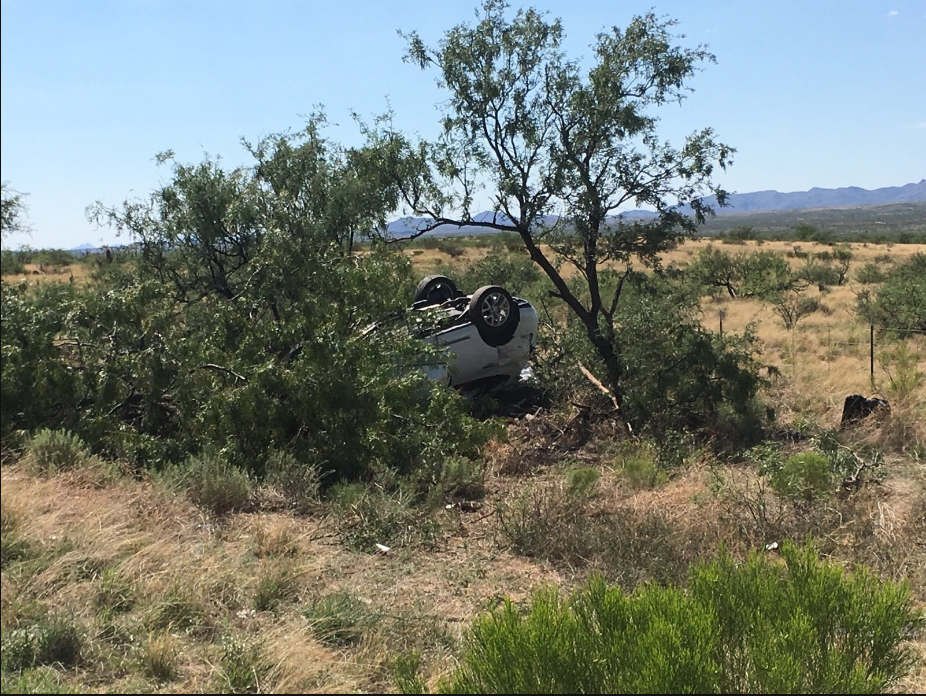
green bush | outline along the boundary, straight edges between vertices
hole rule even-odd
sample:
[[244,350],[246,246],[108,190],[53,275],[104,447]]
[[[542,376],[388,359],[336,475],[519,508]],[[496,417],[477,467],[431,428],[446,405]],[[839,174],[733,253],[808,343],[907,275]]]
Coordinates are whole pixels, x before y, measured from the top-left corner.
[[600,473],[597,469],[590,467],[578,467],[570,470],[566,476],[566,491],[568,495],[579,500],[583,499],[591,495],[597,487],[601,477]]
[[773,252],[763,251],[749,253],[745,252],[733,255],[710,246],[700,251],[684,272],[700,287],[725,289],[731,298],[744,297],[755,297],[766,298],[778,293],[792,289],[795,285],[796,279],[787,262],[782,256]]
[[781,468],[773,473],[771,477],[771,483],[774,490],[780,495],[785,497],[813,499],[832,491],[834,474],[832,465],[829,459],[822,455],[814,452],[804,452],[791,457],[784,462]]
[[886,273],[876,263],[868,262],[856,273],[856,278],[860,283],[869,284],[882,283],[886,278]]
[[270,451],[283,449],[326,487],[341,481],[369,480],[389,472],[409,473],[444,457],[475,457],[490,432],[471,416],[465,400],[443,388],[424,386],[420,368],[429,350],[403,327],[384,324],[369,334],[363,329],[408,305],[415,287],[408,258],[375,239],[364,254],[353,253],[357,230],[369,230],[396,205],[397,191],[381,178],[356,180],[358,162],[377,162],[378,145],[348,151],[321,136],[321,120],[315,119],[302,133],[269,137],[249,149],[254,165],[230,170],[213,160],[185,166],[166,155],[158,161],[171,167],[164,184],[145,198],[111,209],[97,206],[94,218],[138,239],[131,263],[101,265],[90,284],[5,285],[2,296],[2,437],[6,445],[22,430],[70,429],[101,454],[137,467],[159,470],[214,453],[255,480],[263,480]]
[[621,475],[633,489],[651,489],[662,485],[668,481],[668,474],[664,471],[657,468],[655,459],[644,456],[631,456],[621,460]]
[[485,496],[485,466],[483,462],[459,456],[452,456],[445,459],[437,459],[421,467],[410,477],[415,499],[421,501],[423,509],[431,509],[449,500],[476,500]]
[[[847,575],[840,568],[818,561],[813,549],[800,550],[787,544],[783,550],[784,566],[758,554],[739,565],[727,554],[692,569],[687,589],[646,585],[629,594],[596,578],[565,600],[554,589],[538,592],[525,614],[510,602],[472,624],[460,666],[438,689],[443,693],[878,693],[895,685],[914,663],[913,652],[905,643],[923,621],[912,605],[907,587],[889,581],[881,583],[863,569]],[[420,685],[404,673],[403,684]]]
[[9,249],[3,249],[0,253],[0,275],[17,275],[25,272],[25,266],[21,255]]
[[5,442],[15,441],[17,431],[47,428],[74,428],[78,423],[75,410],[79,399],[79,384],[73,365],[63,360],[57,340],[70,311],[73,289],[66,284],[48,283],[32,289],[26,282],[15,285],[4,284],[0,298],[0,348],[2,352],[0,363],[0,434]]
[[926,332],[926,254],[921,252],[912,256],[908,261],[897,264],[888,272],[880,289],[873,296],[868,290],[858,294],[857,309],[859,315],[873,322],[881,328],[895,330],[903,334],[907,332]]
[[460,288],[473,293],[477,288],[487,285],[498,285],[505,288],[514,295],[520,295],[538,284],[542,276],[538,268],[522,249],[520,253],[509,251],[492,251],[472,265],[460,279]]
[[781,496],[789,498],[801,498],[809,501],[832,494],[836,489],[851,490],[859,487],[867,481],[878,480],[882,474],[883,453],[876,449],[864,449],[856,450],[842,444],[835,432],[823,431],[813,436],[810,441],[812,449],[792,456],[783,461],[773,448],[755,448],[746,457],[759,464],[759,472],[769,476],[772,488]]
[[820,302],[816,298],[801,295],[795,292],[781,294],[772,300],[773,309],[780,318],[785,328],[791,330],[804,318],[819,310],[821,306]]
[[28,442],[25,449],[25,460],[32,469],[50,475],[79,468],[90,461],[90,454],[84,442],[76,435],[68,431],[59,431],[44,429],[37,432]]
[[79,661],[83,645],[83,638],[74,621],[61,617],[42,618],[32,626],[15,629],[4,634],[2,640],[2,671],[7,672],[19,672],[35,667],[48,665],[73,666]]
[[216,515],[220,515],[243,509],[248,504],[252,491],[252,484],[246,473],[216,456],[191,457],[184,465],[171,467],[164,474],[166,481],[176,489],[185,492],[194,504]]
[[799,270],[797,274],[799,278],[813,284],[820,286],[828,286],[840,284],[840,273],[831,265],[817,263],[812,259],[806,261],[803,267]]

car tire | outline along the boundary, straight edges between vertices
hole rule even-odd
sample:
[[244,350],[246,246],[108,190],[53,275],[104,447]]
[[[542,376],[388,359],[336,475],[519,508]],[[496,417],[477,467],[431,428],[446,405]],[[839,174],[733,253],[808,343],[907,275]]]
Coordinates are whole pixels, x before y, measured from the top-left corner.
[[455,298],[459,296],[459,292],[454,282],[445,276],[437,275],[425,277],[417,287],[414,297],[415,302],[427,301],[430,304],[440,304],[444,302]]
[[480,288],[473,294],[469,304],[469,317],[484,342],[491,347],[498,347],[506,344],[512,339],[520,321],[520,310],[511,295],[504,289],[498,286],[485,286]]

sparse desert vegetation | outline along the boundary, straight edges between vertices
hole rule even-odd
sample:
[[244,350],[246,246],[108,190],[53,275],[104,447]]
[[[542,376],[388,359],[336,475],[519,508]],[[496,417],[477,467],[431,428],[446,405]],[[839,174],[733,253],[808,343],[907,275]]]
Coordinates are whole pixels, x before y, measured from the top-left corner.
[[[5,449],[2,477],[4,690],[329,691],[434,688],[464,688],[478,677],[462,670],[470,622],[493,612],[520,612],[551,593],[581,592],[592,576],[633,594],[645,587],[685,588],[694,565],[717,560],[721,547],[741,562],[755,552],[773,560],[784,543],[811,543],[829,568],[871,568],[877,578],[908,583],[910,612],[926,603],[926,476],[923,466],[926,351],[921,337],[878,335],[874,390],[868,372],[868,324],[856,312],[859,286],[851,281],[822,293],[814,286],[803,290],[829,306],[786,330],[769,300],[720,294],[702,297],[699,317],[710,332],[719,332],[719,311],[724,311],[724,331],[736,335],[751,324],[769,380],[760,396],[778,412],[761,443],[737,450],[718,448],[694,434],[628,437],[572,364],[563,365],[551,394],[572,388],[570,399],[544,404],[530,400],[504,415],[511,403],[483,404],[502,419],[478,455],[443,465],[416,483],[323,485],[314,471],[278,454],[263,478],[203,461],[149,473],[126,460],[106,461],[74,433],[46,430]],[[411,277],[435,270],[474,280],[496,262],[516,268],[518,257],[498,246],[466,246],[466,255],[454,257],[405,252],[414,266]],[[842,398],[855,392],[880,394],[891,402],[891,416],[839,432]],[[877,264],[885,273],[923,251],[913,246],[852,245],[853,265]],[[690,264],[709,242],[695,240],[665,254],[665,266]],[[910,628],[897,648],[913,663],[923,652],[921,630]],[[891,687],[919,691],[926,673],[920,663]],[[759,249],[777,254],[798,271],[792,243],[765,242]],[[527,274],[521,294],[534,298],[545,294],[539,276]],[[801,250],[815,255],[830,247],[804,244]],[[376,552],[376,543],[390,547],[388,556]]]
[[[896,217],[883,244],[822,214],[781,229],[743,224],[699,236],[707,195],[726,196],[711,178],[733,153],[706,128],[677,150],[659,140],[649,110],[681,99],[682,86],[710,53],[673,45],[672,23],[650,14],[635,18],[627,31],[597,36],[595,72],[587,79],[559,50],[563,27],[530,10],[509,19],[502,4],[488,1],[478,24],[457,26],[434,48],[407,34],[410,62],[440,71],[449,95],[443,142],[413,143],[385,118],[361,126],[365,143],[350,149],[328,139],[321,113],[303,128],[245,145],[252,163],[228,169],[218,158],[187,165],[168,153],[157,157],[168,173],[149,197],[92,209],[93,219],[133,238],[133,247],[77,260],[58,251],[4,253],[0,435],[2,512],[2,689],[3,693],[145,692],[597,692],[602,691],[875,693],[926,690],[926,245],[915,242],[923,223]],[[541,317],[530,380],[470,399],[423,376],[421,367],[446,359],[408,311],[418,279],[437,272],[471,289],[497,283],[532,301]],[[496,236],[390,240],[383,222],[400,208],[465,228],[476,221],[443,217],[457,203],[469,203],[473,170],[496,185]],[[653,216],[624,224],[611,214],[633,196],[655,207]],[[843,423],[843,401],[850,393],[883,397],[866,412]],[[4,188],[4,231],[20,225],[21,198]],[[546,224],[555,201],[569,223]]]

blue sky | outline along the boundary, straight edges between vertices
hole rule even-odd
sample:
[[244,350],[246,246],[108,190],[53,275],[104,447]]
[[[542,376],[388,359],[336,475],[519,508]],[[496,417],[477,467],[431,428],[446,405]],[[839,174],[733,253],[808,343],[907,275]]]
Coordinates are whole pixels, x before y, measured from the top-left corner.
[[[205,153],[222,156],[229,167],[248,161],[239,141],[299,127],[316,105],[323,105],[335,126],[330,135],[348,145],[360,142],[350,111],[372,116],[392,107],[398,127],[425,137],[436,135],[440,93],[431,75],[402,62],[404,43],[395,30],[416,30],[431,44],[453,25],[473,19],[476,2],[348,0],[342,2],[159,0],[3,0],[0,44],[2,179],[27,195],[32,237],[10,237],[4,245],[60,246],[117,241],[112,231],[94,228],[86,219],[85,207],[98,199],[108,204],[146,195],[168,176],[153,161],[154,154],[172,148],[183,162],[199,161]],[[902,185],[926,177],[926,0],[842,0],[742,2],[536,0],[533,5],[563,19],[570,54],[587,57],[594,34],[650,9],[676,19],[688,45],[707,43],[719,60],[691,82],[696,91],[680,106],[663,111],[663,134],[676,141],[696,128],[711,126],[738,151],[734,166],[718,180],[729,190],[741,192],[769,189],[788,191],[855,185],[867,188]]]

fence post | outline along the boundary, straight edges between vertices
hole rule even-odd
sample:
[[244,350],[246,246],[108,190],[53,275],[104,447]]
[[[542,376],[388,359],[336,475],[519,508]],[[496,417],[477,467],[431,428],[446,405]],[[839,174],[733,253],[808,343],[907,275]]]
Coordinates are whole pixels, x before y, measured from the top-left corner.
[[724,309],[719,309],[719,326],[720,338],[723,339],[723,321],[725,313]]
[[875,377],[874,366],[874,330],[873,319],[870,319],[870,377],[872,388],[874,388],[874,381]]

